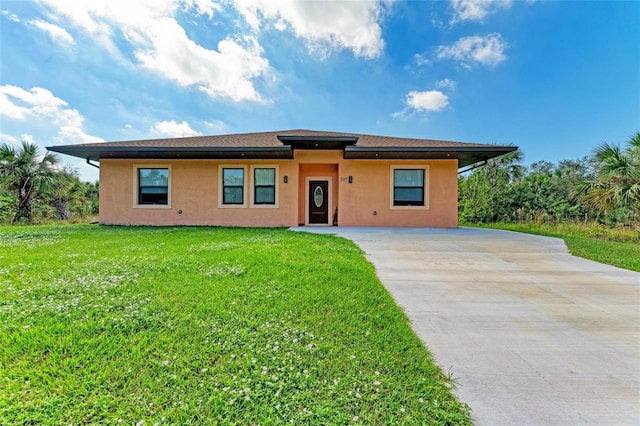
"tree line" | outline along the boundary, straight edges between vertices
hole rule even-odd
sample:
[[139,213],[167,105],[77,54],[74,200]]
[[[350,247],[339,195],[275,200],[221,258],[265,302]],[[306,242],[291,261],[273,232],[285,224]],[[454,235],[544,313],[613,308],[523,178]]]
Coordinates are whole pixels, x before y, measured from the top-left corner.
[[38,145],[23,141],[19,147],[6,144],[0,145],[0,224],[27,223],[35,223],[54,220],[86,220],[98,214],[98,183],[83,182],[79,178],[75,170],[61,167],[59,157],[52,153],[41,154]]
[[625,147],[615,144],[603,143],[595,149],[592,155],[575,160],[562,160],[556,164],[546,161],[535,162],[528,167],[522,166],[523,154],[519,150],[488,161],[486,165],[459,177],[459,219],[463,223],[527,222],[596,221],[607,225],[636,224],[640,221],[640,132],[636,132],[627,142]]

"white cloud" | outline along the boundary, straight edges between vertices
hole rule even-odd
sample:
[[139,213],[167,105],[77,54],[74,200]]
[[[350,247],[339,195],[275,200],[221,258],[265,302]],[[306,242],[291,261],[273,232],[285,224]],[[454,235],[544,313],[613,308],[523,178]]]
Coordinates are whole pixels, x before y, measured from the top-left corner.
[[193,86],[213,97],[226,97],[238,102],[246,100],[255,101],[263,100],[255,88],[252,79],[269,72],[269,62],[261,56],[262,50],[255,38],[249,36],[240,42],[228,38],[218,43],[218,51],[205,49],[188,38],[183,28],[174,19],[162,18],[153,22],[146,29],[146,35],[152,43],[153,48],[145,50],[140,49],[135,52],[135,56],[144,67],[155,71],[185,87]]
[[63,108],[67,106],[66,102],[54,96],[49,90],[37,87],[32,88],[28,91],[16,86],[8,85],[0,86],[0,115],[4,115],[9,118],[18,119],[25,119],[32,115],[47,117],[56,117],[59,112],[63,111]]
[[407,95],[405,99],[407,106],[417,111],[440,111],[448,105],[448,96],[441,92],[436,90],[432,90],[430,91],[410,91]]
[[[179,5],[179,0],[146,0],[126,1],[104,0],[39,0],[50,7],[52,19],[62,20],[84,31],[116,56],[124,58],[112,40],[113,32],[121,32],[134,49],[134,55],[140,65],[176,82],[184,87],[195,87],[212,97],[228,98],[234,101],[264,101],[254,86],[255,79],[271,72],[268,61],[262,56],[263,52],[255,37],[228,37],[218,43],[217,50],[210,50],[191,40],[175,18]],[[213,16],[214,11],[219,9],[219,4],[209,0],[181,0],[185,10],[195,9],[196,13]]]
[[80,127],[70,126],[61,126],[59,132],[59,136],[58,138],[66,144],[94,143],[104,142],[104,139],[94,136],[86,134]]
[[219,133],[225,132],[227,129],[227,124],[220,120],[211,119],[204,122],[205,125],[213,130],[214,132]]
[[[64,19],[73,26],[86,32],[111,52],[115,53],[117,49],[111,40],[111,29],[109,24],[102,20],[94,19],[94,15],[104,17],[110,20],[115,8],[124,6],[126,3],[121,1],[115,1],[111,3],[111,6],[104,1],[76,0],[72,2],[63,0],[40,0],[40,2],[47,5],[51,10],[50,16],[52,20],[58,21]],[[128,3],[131,7],[132,14],[136,10],[136,6],[139,2],[129,1]],[[121,19],[131,15],[123,13]]]
[[454,15],[451,21],[451,25],[461,21],[481,21],[488,15],[494,13],[499,9],[505,9],[511,7],[512,0],[451,0],[451,5],[454,11]]
[[75,42],[72,36],[63,28],[40,19],[32,20],[27,22],[33,25],[39,29],[47,33],[53,42],[64,45],[73,45]]
[[425,57],[425,55],[419,53],[414,55],[413,59],[416,66],[420,67],[430,65],[432,64],[432,60],[429,59]]
[[23,141],[29,143],[35,143],[35,141],[34,137],[30,134],[28,134],[24,133],[23,135],[22,133],[20,138],[22,142]]
[[504,52],[507,46],[500,34],[496,33],[492,33],[483,37],[478,35],[463,37],[450,46],[438,46],[436,50],[436,55],[438,59],[452,59],[457,60],[468,66],[469,62],[476,62],[486,66],[494,66],[502,62],[507,58]]
[[4,143],[12,144],[16,144],[19,142],[17,138],[11,135],[0,133],[0,141]]
[[103,139],[86,134],[82,129],[84,118],[76,109],[69,108],[67,102],[54,96],[52,92],[44,88],[36,87],[26,90],[16,86],[6,85],[0,87],[0,115],[11,119],[29,121],[35,120],[44,123],[55,125],[58,129],[58,138],[63,143],[103,142]]
[[279,31],[291,30],[296,36],[305,40],[312,51],[318,51],[324,55],[336,50],[351,50],[356,57],[374,58],[380,55],[384,48],[384,42],[380,25],[384,11],[383,3],[389,7],[391,2],[382,2],[378,0],[346,1],[333,1],[329,2],[292,0],[275,1],[271,0],[234,0],[234,5],[251,27],[257,32],[263,24],[271,24]]
[[[214,98],[225,98],[236,102],[247,101],[261,102],[265,100],[254,85],[259,78],[272,75],[272,70],[258,41],[258,33],[262,27],[271,26],[281,31],[290,31],[306,42],[310,50],[323,56],[337,50],[351,50],[356,57],[372,58],[380,55],[384,48],[380,24],[385,10],[391,7],[392,0],[335,1],[328,2],[296,0],[105,0],[38,0],[48,8],[48,21],[57,23],[56,27],[70,35],[65,28],[73,27],[87,34],[119,60],[125,61],[132,57],[114,42],[114,37],[121,34],[133,50],[134,62],[183,87],[194,87]],[[210,19],[225,8],[234,8],[253,30],[247,34],[231,34],[220,41],[215,49],[206,48],[192,40],[175,18],[180,11],[197,15],[207,15]],[[59,31],[54,31],[60,41],[66,37]],[[53,37],[53,28],[48,26],[46,31]]]
[[195,130],[190,127],[189,123],[183,120],[181,123],[177,123],[174,119],[170,121],[166,121],[156,122],[151,129],[152,133],[162,136],[175,137],[181,137],[198,136],[202,134]]
[[448,104],[448,96],[438,90],[424,91],[414,91],[409,92],[405,97],[405,108],[401,111],[392,114],[392,118],[399,119],[406,118],[417,112],[438,112],[445,108]]
[[1,14],[5,16],[8,16],[9,19],[14,22],[21,22],[20,18],[16,15],[12,13],[7,10],[1,10],[0,13]]
[[213,18],[214,11],[218,12],[222,10],[222,6],[219,4],[211,0],[183,0],[184,4],[184,10],[195,9],[198,16],[204,15],[208,15],[209,19]]
[[446,78],[441,80],[436,83],[436,87],[443,89],[451,89],[451,90],[455,89],[456,85],[455,81],[454,81],[450,79]]

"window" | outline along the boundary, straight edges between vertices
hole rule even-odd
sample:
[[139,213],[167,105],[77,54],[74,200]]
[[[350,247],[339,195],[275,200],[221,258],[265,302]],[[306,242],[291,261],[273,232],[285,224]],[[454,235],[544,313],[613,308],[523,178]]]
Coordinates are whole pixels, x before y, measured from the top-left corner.
[[138,184],[137,201],[138,205],[152,205],[169,206],[169,168],[143,168],[141,167],[137,169]]
[[393,206],[425,206],[424,188],[425,186],[425,169],[401,169],[397,168],[393,170]]
[[276,173],[275,168],[254,168],[254,204],[271,205],[275,205],[276,194],[275,196],[276,188]]
[[230,205],[244,205],[244,168],[223,168],[223,204]]
[[240,209],[245,208],[264,208],[269,209],[278,208],[278,164],[248,164],[224,163],[218,165],[218,208]]

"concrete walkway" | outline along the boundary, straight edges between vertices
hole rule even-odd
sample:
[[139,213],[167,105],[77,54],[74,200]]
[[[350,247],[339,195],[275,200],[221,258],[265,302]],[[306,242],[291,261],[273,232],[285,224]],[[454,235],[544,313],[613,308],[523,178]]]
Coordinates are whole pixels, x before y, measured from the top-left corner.
[[366,253],[369,260],[375,265],[379,278],[408,316],[417,335],[425,342],[438,364],[458,378],[457,396],[472,407],[474,421],[479,425],[613,425],[640,424],[640,274],[570,256],[562,240],[503,231],[468,228],[451,229],[353,228],[305,228],[297,230],[335,234],[355,241]]

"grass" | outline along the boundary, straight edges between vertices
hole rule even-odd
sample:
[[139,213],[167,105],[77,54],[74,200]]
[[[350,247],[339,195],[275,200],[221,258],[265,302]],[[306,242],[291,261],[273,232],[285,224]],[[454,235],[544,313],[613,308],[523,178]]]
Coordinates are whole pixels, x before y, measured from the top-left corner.
[[178,228],[130,228],[76,225],[62,226],[0,228],[0,424],[323,424],[470,424],[469,408],[455,399],[451,391],[454,380],[438,368],[401,311],[377,279],[373,268],[354,243],[337,237],[292,232],[282,229]]
[[608,228],[597,224],[571,223],[548,224],[544,223],[499,223],[482,225],[488,227],[562,238],[573,255],[630,270],[640,272],[640,232],[632,227],[620,228]]

